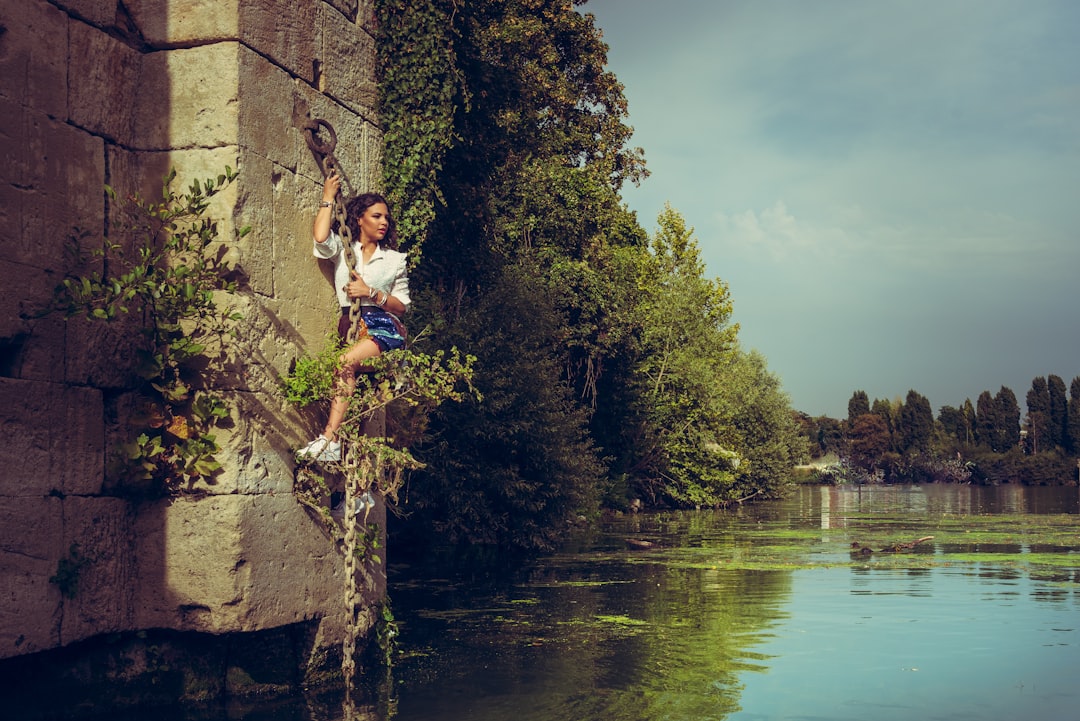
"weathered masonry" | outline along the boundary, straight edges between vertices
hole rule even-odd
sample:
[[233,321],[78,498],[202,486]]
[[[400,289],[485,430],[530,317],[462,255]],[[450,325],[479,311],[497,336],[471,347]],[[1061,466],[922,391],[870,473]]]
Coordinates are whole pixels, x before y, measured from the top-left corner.
[[[332,539],[293,497],[293,452],[316,426],[282,401],[277,384],[297,354],[320,343],[336,319],[334,298],[325,274],[311,257],[309,234],[323,179],[299,129],[310,116],[327,119],[338,132],[337,156],[354,189],[373,187],[377,179],[381,137],[375,112],[374,43],[370,0],[0,0],[0,194],[0,428],[0,658],[30,665],[44,654],[108,654],[93,642],[109,637],[115,655],[127,655],[127,674],[153,673],[154,660],[131,632],[152,630],[212,648],[216,639],[250,637],[268,643],[278,634],[296,653],[296,678],[312,675],[340,641],[345,618],[341,553]],[[222,238],[231,239],[237,226],[254,228],[230,252],[249,280],[240,295],[239,369],[218,383],[231,405],[232,426],[224,439],[223,474],[201,497],[140,504],[108,491],[103,482],[106,453],[116,442],[108,420],[123,412],[132,377],[122,332],[55,315],[33,318],[65,273],[65,244],[77,227],[101,234],[111,210],[103,185],[156,197],[164,174],[176,167],[180,189],[195,179],[215,177],[227,166],[240,169],[240,179],[215,200],[209,215],[221,221]],[[244,653],[206,653],[206,678],[185,680],[176,687],[189,696],[214,695],[245,678],[255,686],[285,683],[243,666]],[[76,561],[77,593],[67,599],[54,580],[63,560]],[[383,595],[382,568],[369,568],[366,583],[370,607]],[[263,650],[246,656],[266,661]]]

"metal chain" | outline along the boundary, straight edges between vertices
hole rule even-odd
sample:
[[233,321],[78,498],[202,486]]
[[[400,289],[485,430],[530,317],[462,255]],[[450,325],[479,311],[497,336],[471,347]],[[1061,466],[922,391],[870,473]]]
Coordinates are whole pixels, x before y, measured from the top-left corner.
[[360,600],[357,585],[357,526],[354,508],[357,495],[354,483],[360,472],[358,468],[360,461],[357,454],[348,454],[345,459],[345,496],[344,500],[345,546],[344,551],[345,569],[345,594],[346,622],[342,651],[342,670],[345,682],[346,703],[351,703],[356,667],[355,660],[357,629],[356,617]]
[[[361,598],[357,584],[357,517],[355,510],[358,489],[356,485],[364,482],[365,467],[370,464],[357,453],[345,452],[344,457],[344,564],[345,583],[344,596],[346,617],[342,650],[342,669],[345,685],[345,698],[344,707],[345,721],[354,719],[353,692],[355,687],[356,665],[355,658],[358,629],[357,619]],[[325,120],[317,119],[307,123],[304,127],[307,142],[325,179],[338,168],[334,154],[336,135],[332,126]],[[340,186],[334,200],[333,211],[342,241],[346,264],[353,271],[357,270],[356,256],[353,247],[352,233],[347,223],[347,214]],[[350,303],[349,326],[346,342],[350,345],[367,336],[368,331],[360,312],[360,299],[356,298]],[[319,141],[318,134],[320,128],[325,128],[331,138],[326,144]]]
[[[335,170],[339,170],[339,177],[343,177],[334,155],[337,139],[335,131],[330,123],[322,119],[313,119],[304,126],[306,143],[313,153],[325,180]],[[334,198],[333,214],[338,226],[343,245],[343,250],[347,267],[352,271],[359,273],[356,256],[353,247],[352,232],[347,222],[347,214],[340,186]],[[349,326],[346,342],[349,346],[368,336],[368,330],[362,318],[360,298],[353,298],[350,303]],[[329,140],[325,143],[319,141],[318,135],[320,128],[325,128],[330,136]]]

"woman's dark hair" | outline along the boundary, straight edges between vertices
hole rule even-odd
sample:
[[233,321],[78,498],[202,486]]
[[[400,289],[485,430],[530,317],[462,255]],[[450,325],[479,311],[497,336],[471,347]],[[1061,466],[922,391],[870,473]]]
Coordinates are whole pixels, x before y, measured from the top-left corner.
[[347,218],[347,224],[354,240],[358,240],[360,236],[359,227],[357,219],[363,215],[369,207],[378,203],[382,203],[388,207],[388,224],[387,231],[380,244],[383,247],[393,250],[398,250],[398,241],[396,229],[396,222],[389,210],[389,204],[382,195],[375,193],[364,193],[354,197],[346,202],[345,207]]

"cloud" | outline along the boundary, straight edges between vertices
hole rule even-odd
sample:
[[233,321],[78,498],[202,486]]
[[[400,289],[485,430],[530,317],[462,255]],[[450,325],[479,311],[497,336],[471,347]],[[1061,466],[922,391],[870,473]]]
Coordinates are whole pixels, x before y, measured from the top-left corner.
[[652,176],[639,188],[627,188],[624,197],[646,225],[668,201],[694,226],[708,270],[729,282],[744,341],[763,352],[798,406],[811,412],[841,407],[856,387],[887,398],[915,388],[937,403],[956,403],[989,389],[1051,372],[1070,378],[1080,372],[1080,329],[1075,318],[1080,218],[1080,122],[1080,48],[1075,41],[1080,5],[1072,0],[960,0],[915,6],[902,2],[853,3],[843,0],[658,4],[649,0],[589,0],[611,45],[611,68],[625,85],[637,144],[643,146]]

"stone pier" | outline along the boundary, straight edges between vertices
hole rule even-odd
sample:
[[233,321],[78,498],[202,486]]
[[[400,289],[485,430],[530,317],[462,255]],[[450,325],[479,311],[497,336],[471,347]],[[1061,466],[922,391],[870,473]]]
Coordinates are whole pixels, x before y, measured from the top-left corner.
[[[291,451],[308,439],[322,420],[299,413],[283,400],[277,384],[296,357],[319,346],[337,319],[327,271],[310,256],[310,229],[323,179],[299,129],[311,116],[328,120],[338,132],[337,158],[353,190],[373,188],[378,183],[381,136],[375,111],[374,28],[369,0],[0,0],[0,344],[0,662],[9,668],[53,668],[126,658],[131,677],[156,669],[148,649],[171,645],[174,661],[199,648],[225,649],[272,643],[293,654],[292,670],[268,685],[279,688],[329,671],[345,620],[341,553],[331,536],[292,496],[294,465]],[[105,459],[119,440],[112,431],[134,381],[123,324],[112,328],[55,315],[37,316],[68,268],[64,245],[80,229],[100,237],[114,210],[102,188],[159,197],[162,176],[175,167],[180,191],[195,179],[216,177],[228,165],[241,176],[210,208],[245,280],[237,301],[241,314],[236,371],[214,382],[231,404],[231,426],[223,440],[223,473],[198,496],[139,503],[107,487]],[[259,674],[235,664],[244,657],[266,666],[267,653],[225,653],[214,666],[215,651],[199,655],[210,663],[208,675],[176,685],[189,698],[242,690],[244,677],[260,690]],[[370,566],[364,584],[372,608],[384,594],[383,568]],[[253,227],[243,239],[231,242],[241,226]]]

